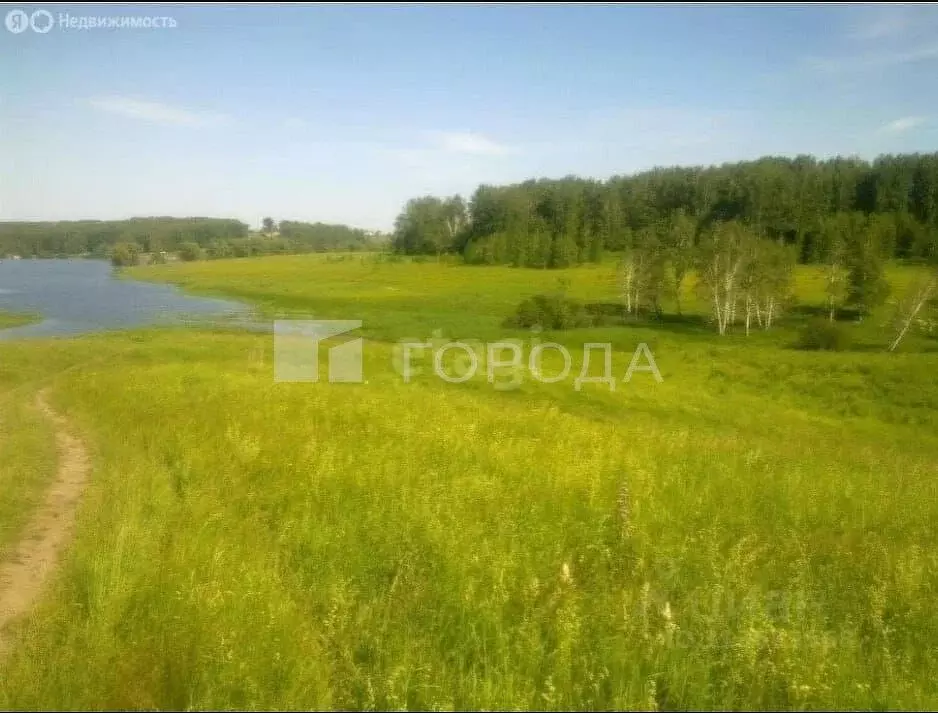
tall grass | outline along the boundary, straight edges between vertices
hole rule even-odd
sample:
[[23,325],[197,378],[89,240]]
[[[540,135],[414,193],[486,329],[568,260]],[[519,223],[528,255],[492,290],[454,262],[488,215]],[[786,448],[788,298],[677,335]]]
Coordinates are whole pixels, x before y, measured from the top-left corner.
[[[270,335],[172,329],[0,346],[7,374],[55,375],[55,401],[88,435],[97,463],[74,543],[56,590],[19,630],[19,645],[0,674],[0,708],[126,708],[565,709],[806,708],[921,709],[938,701],[938,615],[931,603],[938,592],[938,539],[932,522],[938,501],[938,354],[805,353],[787,349],[787,336],[749,340],[647,326],[584,330],[562,335],[571,344],[612,339],[621,376],[638,341],[650,344],[665,381],[641,373],[612,392],[595,383],[576,391],[572,379],[548,386],[528,378],[514,391],[497,391],[482,375],[464,384],[449,384],[427,374],[406,385],[393,369],[393,345],[371,339],[365,343],[365,384],[275,384]],[[166,273],[189,284],[267,297],[267,307],[339,318],[374,317],[371,337],[422,337],[438,327],[448,336],[499,337],[504,312],[554,280],[536,271],[404,264],[379,266],[293,257],[188,266]],[[611,299],[598,268],[577,273],[571,291],[587,299]]]
[[9,547],[16,539],[32,511],[39,503],[43,487],[50,482],[55,469],[55,443],[48,425],[33,406],[19,394],[17,399],[8,398],[0,392],[0,561],[9,555]]

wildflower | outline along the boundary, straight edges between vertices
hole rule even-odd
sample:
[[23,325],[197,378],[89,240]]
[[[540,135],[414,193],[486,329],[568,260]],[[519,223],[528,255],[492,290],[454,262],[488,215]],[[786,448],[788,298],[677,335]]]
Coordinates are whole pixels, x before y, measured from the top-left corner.
[[570,586],[573,584],[573,580],[569,565],[565,562],[562,566],[561,571],[561,581],[566,585]]

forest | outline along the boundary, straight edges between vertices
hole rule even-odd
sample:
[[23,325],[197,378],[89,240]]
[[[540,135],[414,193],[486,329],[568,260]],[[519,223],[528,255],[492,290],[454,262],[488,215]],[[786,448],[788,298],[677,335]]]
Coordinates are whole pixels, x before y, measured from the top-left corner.
[[373,236],[363,230],[343,225],[282,221],[278,224],[271,218],[265,218],[261,232],[252,232],[247,224],[234,219],[206,218],[147,217],[116,221],[0,222],[0,256],[9,255],[44,258],[71,256],[87,256],[113,259],[117,265],[135,264],[141,254],[177,253],[184,259],[243,257],[266,254],[365,249],[371,245]]
[[50,257],[88,255],[104,258],[113,246],[119,243],[135,244],[143,252],[175,251],[187,241],[205,246],[218,239],[230,240],[249,237],[249,225],[236,220],[211,218],[146,217],[114,221],[0,222],[0,255],[20,255],[24,257]]
[[824,160],[804,155],[793,158],[773,157],[709,167],[661,167],[628,176],[616,176],[604,181],[569,176],[556,180],[542,179],[504,186],[480,185],[467,202],[460,196],[445,197],[423,196],[409,201],[395,223],[393,247],[404,254],[461,254],[467,262],[555,268],[600,261],[605,251],[622,251],[655,239],[664,240],[676,220],[693,233],[694,241],[718,224],[735,220],[754,234],[790,248],[800,263],[820,263],[829,259],[845,230],[872,240],[882,258],[929,259],[938,255],[938,154],[883,155],[872,161],[840,157]]

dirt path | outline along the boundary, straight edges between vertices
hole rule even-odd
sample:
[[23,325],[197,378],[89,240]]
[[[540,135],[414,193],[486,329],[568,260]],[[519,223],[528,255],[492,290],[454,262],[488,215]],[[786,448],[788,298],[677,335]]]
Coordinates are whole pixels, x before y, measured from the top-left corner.
[[70,538],[78,502],[88,477],[90,462],[84,444],[72,433],[68,420],[49,407],[44,390],[36,397],[36,407],[54,424],[58,456],[57,475],[47,491],[44,500],[27,524],[9,559],[0,563],[0,660],[8,652],[11,643],[6,631],[9,624],[30,610],[36,603],[57,567],[62,550]]

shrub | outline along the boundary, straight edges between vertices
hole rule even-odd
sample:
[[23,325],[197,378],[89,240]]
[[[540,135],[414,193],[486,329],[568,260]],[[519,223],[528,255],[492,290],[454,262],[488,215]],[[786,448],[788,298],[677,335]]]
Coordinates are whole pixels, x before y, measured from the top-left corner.
[[132,242],[121,242],[114,245],[111,254],[111,261],[114,266],[119,267],[138,265],[141,253],[140,246]]
[[216,240],[211,242],[206,251],[207,256],[212,259],[222,259],[234,256],[234,250],[229,242],[222,240]]
[[593,321],[591,317],[582,304],[561,295],[546,295],[540,294],[525,300],[517,307],[515,314],[508,318],[505,323],[506,327],[527,328],[540,327],[546,329],[568,329],[591,326]]
[[629,316],[624,305],[617,303],[587,303],[584,308],[589,315],[593,326],[600,326],[621,325],[626,324]]
[[195,261],[204,259],[205,255],[204,251],[197,243],[191,242],[184,242],[179,247],[179,258],[183,261]]
[[808,350],[843,351],[850,349],[851,344],[851,332],[844,326],[821,317],[808,323],[801,332],[797,348]]

